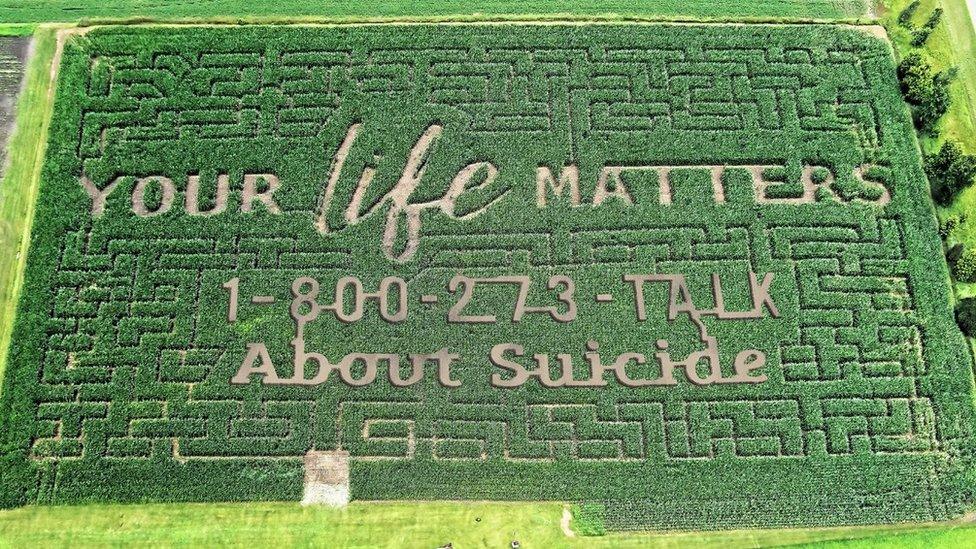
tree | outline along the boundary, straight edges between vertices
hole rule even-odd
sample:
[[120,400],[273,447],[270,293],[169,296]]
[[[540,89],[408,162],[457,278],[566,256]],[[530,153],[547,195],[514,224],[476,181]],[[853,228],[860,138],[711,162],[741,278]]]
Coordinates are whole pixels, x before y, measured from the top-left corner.
[[[947,218],[939,224],[939,234],[942,240],[948,240],[954,230],[958,227],[962,220],[959,216],[952,215]],[[957,247],[962,245],[958,244],[952,247],[947,255],[950,259],[950,263],[953,261],[952,256],[952,251]],[[961,248],[958,252],[961,253]]]
[[920,131],[933,135],[937,133],[936,127],[939,120],[948,110],[951,104],[951,96],[950,96],[947,83],[936,75],[933,79],[931,87],[923,101],[919,102],[913,111],[913,115],[915,123]]
[[933,132],[938,121],[947,111],[951,103],[951,97],[949,93],[949,86],[957,71],[953,68],[934,75],[930,65],[916,52],[904,58],[898,66],[898,74],[904,99],[912,105],[913,118],[917,127],[922,131]]
[[976,155],[970,155],[964,154],[959,144],[952,141],[946,141],[936,154],[925,156],[925,171],[930,183],[933,199],[941,205],[948,206],[960,192],[973,183],[973,179],[976,178]]
[[927,40],[930,35],[938,25],[943,14],[942,8],[936,8],[932,13],[929,18],[923,26],[913,32],[912,45],[915,47],[921,47]]
[[919,86],[924,82],[932,78],[931,72],[931,68],[924,60],[921,54],[917,52],[913,52],[904,58],[897,66],[897,73],[905,99],[911,102],[915,102],[919,96],[918,93]]
[[955,309],[956,320],[962,331],[968,336],[973,338],[976,333],[976,298],[971,297],[960,300]]
[[967,283],[976,282],[976,249],[972,248],[964,248],[959,256],[954,263],[952,269],[954,276],[957,281]]
[[921,4],[920,0],[915,0],[906,7],[899,15],[898,20],[898,24],[904,28],[911,30],[913,27],[911,20]]

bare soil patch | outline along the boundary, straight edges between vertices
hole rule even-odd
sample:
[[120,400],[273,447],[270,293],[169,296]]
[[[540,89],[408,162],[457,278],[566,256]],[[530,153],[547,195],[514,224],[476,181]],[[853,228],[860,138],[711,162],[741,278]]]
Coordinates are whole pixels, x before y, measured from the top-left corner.
[[6,144],[14,129],[16,101],[23,84],[23,78],[32,39],[28,37],[0,37],[0,178],[6,169]]

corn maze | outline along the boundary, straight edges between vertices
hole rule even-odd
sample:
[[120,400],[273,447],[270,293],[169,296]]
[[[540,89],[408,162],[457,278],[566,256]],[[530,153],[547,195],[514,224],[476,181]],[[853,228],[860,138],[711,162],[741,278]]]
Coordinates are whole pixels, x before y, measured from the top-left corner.
[[935,520],[959,514],[969,498],[964,470],[972,454],[972,359],[952,319],[947,274],[919,156],[886,42],[864,30],[837,26],[497,25],[369,25],[352,27],[100,28],[68,40],[61,63],[54,119],[2,401],[5,504],[112,501],[299,500],[316,451],[341,454],[353,499],[506,499],[599,501],[613,528],[700,528]]

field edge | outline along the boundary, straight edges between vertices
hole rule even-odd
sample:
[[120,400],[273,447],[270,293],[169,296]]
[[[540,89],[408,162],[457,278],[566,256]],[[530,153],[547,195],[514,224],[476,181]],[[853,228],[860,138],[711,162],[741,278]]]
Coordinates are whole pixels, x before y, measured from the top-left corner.
[[[43,25],[34,30],[32,51],[26,65],[25,82],[17,102],[15,129],[7,144],[10,163],[0,184],[3,195],[9,193],[0,208],[0,222],[11,229],[0,234],[0,321],[0,374],[0,397],[5,385],[5,373],[17,307],[19,303],[29,248],[32,225],[47,145],[48,130],[52,119],[56,79],[52,68],[56,55],[58,26]],[[16,193],[16,200],[10,199]]]

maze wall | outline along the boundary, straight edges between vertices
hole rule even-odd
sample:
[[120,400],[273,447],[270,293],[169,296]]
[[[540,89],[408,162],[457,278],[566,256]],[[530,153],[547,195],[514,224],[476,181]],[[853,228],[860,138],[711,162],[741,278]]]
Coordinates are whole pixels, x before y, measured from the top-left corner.
[[[971,451],[971,358],[952,321],[946,271],[919,159],[886,44],[860,30],[836,27],[599,25],[585,26],[422,26],[341,28],[99,29],[68,43],[62,65],[53,132],[3,401],[7,501],[300,499],[303,455],[312,449],[349,452],[353,498],[571,499],[605,501],[610,525],[619,528],[818,524],[940,519],[958,513],[968,498],[962,473]],[[574,379],[586,379],[590,352],[604,365],[626,352],[659,358],[626,366],[633,380],[663,376],[664,361],[701,357],[671,383],[626,386],[608,370],[601,386],[546,387],[536,379],[508,389],[491,382],[493,346],[507,342],[550,359],[550,378],[559,377],[559,352],[569,356]],[[446,378],[429,362],[414,384],[394,386],[389,362],[381,363],[375,382],[352,386],[333,372],[326,381],[279,382],[258,373],[234,382],[259,342],[281,380],[290,377],[300,347],[332,361],[357,352],[406,357],[446,350],[457,355]],[[699,383],[711,351],[728,379],[743,352],[765,358],[750,380]],[[688,291],[676,304],[664,284],[648,285],[640,301],[630,275],[683,275]],[[402,279],[407,314],[397,320],[377,302],[386,278]],[[366,302],[357,318],[355,297],[334,296],[344,277],[355,277]],[[526,276],[525,317],[519,317],[517,288],[487,279]],[[772,308],[753,301],[764,273]],[[349,367],[349,377],[363,379],[370,372],[361,361]]]

